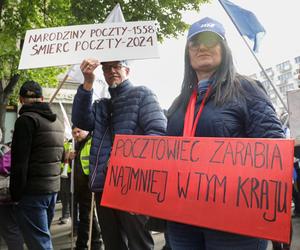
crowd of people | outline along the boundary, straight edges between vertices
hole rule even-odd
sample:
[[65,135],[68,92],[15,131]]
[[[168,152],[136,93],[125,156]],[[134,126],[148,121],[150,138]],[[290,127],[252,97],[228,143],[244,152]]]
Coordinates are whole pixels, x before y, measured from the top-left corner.
[[[74,98],[72,110],[72,134],[76,145],[65,139],[64,128],[48,104],[44,102],[41,86],[36,82],[29,80],[24,83],[19,92],[21,108],[15,124],[11,148],[10,184],[9,183],[10,201],[0,204],[0,233],[5,240],[9,249],[24,249],[24,242],[30,250],[53,249],[49,228],[53,219],[58,191],[62,202],[61,224],[69,223],[71,217],[76,233],[76,250],[87,249],[90,242],[92,250],[101,250],[104,244],[105,250],[154,250],[154,242],[150,229],[146,225],[149,218],[141,214],[136,214],[102,206],[100,202],[102,197],[106,171],[115,134],[135,135],[201,137],[266,138],[285,138],[282,124],[262,84],[238,73],[234,65],[231,50],[228,45],[223,25],[214,19],[207,17],[192,24],[188,32],[185,49],[183,79],[180,92],[166,113],[161,108],[154,93],[146,86],[136,86],[129,80],[130,68],[127,60],[113,61],[101,61],[94,59],[85,59],[80,66],[85,81],[80,85]],[[167,221],[165,232],[166,244],[163,249],[184,250],[194,249],[205,250],[267,250],[268,240],[245,236],[171,221]],[[93,102],[94,71],[100,65],[109,88],[110,98],[103,98]],[[299,161],[295,161],[294,216],[299,216]],[[289,249],[289,246],[274,242],[274,249]],[[71,202],[71,175],[74,181],[74,202]],[[199,213],[192,216],[204,216]]]

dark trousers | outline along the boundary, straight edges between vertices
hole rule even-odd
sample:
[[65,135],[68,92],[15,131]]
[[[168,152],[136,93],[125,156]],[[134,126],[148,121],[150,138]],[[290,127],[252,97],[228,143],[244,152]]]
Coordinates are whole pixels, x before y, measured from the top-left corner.
[[61,200],[62,206],[62,218],[69,218],[70,216],[71,201],[70,184],[70,176],[67,178],[61,178],[61,186],[59,194]]
[[[272,241],[273,250],[289,250],[290,248],[290,246],[291,244],[276,242],[277,241]],[[292,222],[291,224],[290,239],[290,243],[292,242],[293,228]]]
[[190,225],[167,221],[167,232],[169,237],[172,250],[201,250],[205,249],[214,250],[267,250],[267,240],[253,238],[240,235],[234,234],[213,230],[203,228]]
[[100,206],[100,202],[102,193],[96,193],[96,202],[97,212],[102,234],[103,242],[104,240],[105,250],[128,250],[126,249],[134,250],[154,250],[154,242],[150,232],[145,229],[145,223],[148,221],[146,216],[130,214],[130,213],[106,207]]
[[294,166],[294,172],[296,176],[294,181],[293,190],[293,199],[295,206],[294,213],[298,215],[300,215],[300,166],[297,161],[296,163],[295,161]]
[[24,250],[23,245],[24,241],[19,227],[17,223],[16,214],[16,206],[12,204],[6,204],[4,205],[0,205],[0,234],[1,236],[4,240],[8,248],[8,250]]
[[[299,188],[298,191],[294,186],[293,191],[293,200],[295,205],[294,212],[295,214],[300,215],[300,192]],[[296,183],[293,184],[296,185]]]
[[[80,250],[87,249],[87,245],[89,236],[89,230],[90,218],[92,194],[88,187],[88,176],[80,176],[80,182],[75,182],[75,189],[74,200],[75,204],[78,204],[79,208],[79,220],[77,229],[77,233],[76,250]],[[101,239],[101,233],[99,225],[95,213],[93,215],[92,229],[91,246],[91,250],[100,250],[102,242]]]

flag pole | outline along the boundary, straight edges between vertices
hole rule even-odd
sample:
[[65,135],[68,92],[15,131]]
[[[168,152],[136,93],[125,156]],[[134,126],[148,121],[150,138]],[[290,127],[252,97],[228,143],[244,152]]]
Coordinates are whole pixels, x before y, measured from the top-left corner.
[[92,234],[93,222],[93,218],[94,214],[95,194],[96,193],[92,192],[91,203],[90,214],[89,229],[88,246],[88,250],[91,250],[92,240]]
[[53,104],[52,103],[59,91],[61,89],[63,85],[66,81],[69,76],[69,73],[67,73],[60,84],[57,88],[55,92],[52,96],[49,102],[49,104]]
[[[74,179],[75,163],[75,159],[72,159],[71,166],[71,180],[70,184],[71,202],[71,239],[71,250],[75,249],[74,248],[74,225],[75,219],[77,222],[77,218],[76,219],[74,215],[75,212],[76,216],[77,217],[77,203],[75,208],[74,199]],[[75,140],[76,139],[72,138],[72,150],[74,153],[75,149]],[[76,212],[75,210],[76,208]]]
[[239,28],[236,24],[234,20],[228,12],[224,5],[223,4],[221,0],[218,0],[218,1],[221,5],[232,22],[242,38],[244,42],[250,51],[257,63],[261,69],[264,75],[268,81],[271,85],[273,89],[278,97],[283,106],[287,113],[288,111],[288,110],[287,106],[283,100],[282,96],[281,95],[276,86],[275,86],[266,72],[264,68],[258,59],[256,55],[253,51],[248,43],[242,34]]

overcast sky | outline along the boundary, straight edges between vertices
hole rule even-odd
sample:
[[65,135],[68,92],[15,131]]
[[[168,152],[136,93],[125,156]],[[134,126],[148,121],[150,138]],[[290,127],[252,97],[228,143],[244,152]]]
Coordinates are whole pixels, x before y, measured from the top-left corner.
[[[232,2],[240,6],[253,12],[264,27],[267,32],[262,41],[257,57],[265,68],[271,67],[285,60],[300,56],[300,28],[299,24],[300,0],[271,1],[273,0],[232,0]],[[164,41],[163,44],[159,44],[160,58],[135,61],[131,63],[131,71],[130,78],[135,85],[145,85],[152,89],[158,97],[160,103],[163,108],[168,108],[174,99],[179,93],[183,76],[183,55],[186,38],[186,34],[178,39],[169,39]],[[258,66],[253,57],[223,9],[217,0],[213,0],[211,4],[202,5],[200,13],[192,12],[184,13],[183,19],[188,23],[191,24],[204,17],[209,16],[221,22],[225,26],[227,40],[232,50],[234,59],[235,65],[240,73],[248,75],[260,71]]]

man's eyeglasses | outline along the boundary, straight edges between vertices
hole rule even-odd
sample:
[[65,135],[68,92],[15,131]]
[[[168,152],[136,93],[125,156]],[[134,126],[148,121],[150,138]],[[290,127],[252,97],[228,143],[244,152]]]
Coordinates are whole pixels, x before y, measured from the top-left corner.
[[118,64],[108,64],[102,65],[102,68],[103,72],[110,72],[112,69],[119,70],[123,67],[125,66],[125,65],[121,63],[116,63]]
[[190,40],[189,47],[192,50],[196,50],[202,45],[208,48],[212,48],[214,47],[221,42],[222,39],[217,35],[212,33],[206,33],[198,35],[197,35]]

